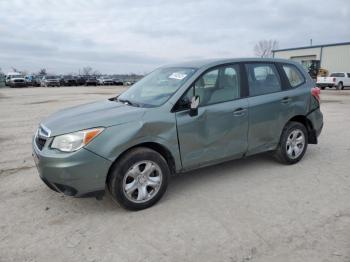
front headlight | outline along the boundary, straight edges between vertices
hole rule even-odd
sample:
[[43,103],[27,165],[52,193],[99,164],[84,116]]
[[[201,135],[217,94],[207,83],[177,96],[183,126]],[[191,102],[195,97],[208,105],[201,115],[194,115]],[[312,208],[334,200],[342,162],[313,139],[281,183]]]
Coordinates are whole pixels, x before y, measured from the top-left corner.
[[92,129],[84,130],[55,137],[51,145],[51,148],[61,150],[59,151],[66,152],[71,152],[79,150],[81,148],[86,145],[102,132],[105,129],[101,128],[96,128]]

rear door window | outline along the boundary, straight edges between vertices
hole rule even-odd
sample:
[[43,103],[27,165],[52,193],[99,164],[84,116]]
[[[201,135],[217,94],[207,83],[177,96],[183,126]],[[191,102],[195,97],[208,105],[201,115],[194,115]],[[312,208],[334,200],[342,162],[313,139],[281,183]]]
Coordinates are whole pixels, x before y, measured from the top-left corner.
[[299,70],[293,65],[283,65],[283,69],[287,77],[291,87],[296,87],[303,83],[305,80],[303,76]]
[[332,77],[345,77],[345,74],[343,73],[333,73],[329,76]]
[[250,96],[255,96],[267,94],[277,92],[282,90],[281,85],[281,80],[277,70],[274,64],[266,63],[250,63],[246,64],[246,68],[248,79],[249,88],[249,92]]

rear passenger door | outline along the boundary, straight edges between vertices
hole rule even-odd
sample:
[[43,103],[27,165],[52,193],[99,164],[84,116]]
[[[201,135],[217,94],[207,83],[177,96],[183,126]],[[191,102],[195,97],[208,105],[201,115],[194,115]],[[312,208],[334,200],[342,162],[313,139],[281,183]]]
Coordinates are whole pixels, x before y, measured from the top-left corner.
[[284,93],[282,86],[283,81],[278,71],[278,69],[274,63],[262,63],[246,63],[245,66],[249,89],[249,96],[248,100],[249,108],[249,120],[248,143],[248,150],[247,155],[249,155],[274,149],[278,144],[281,132],[288,116],[287,111],[292,98]]

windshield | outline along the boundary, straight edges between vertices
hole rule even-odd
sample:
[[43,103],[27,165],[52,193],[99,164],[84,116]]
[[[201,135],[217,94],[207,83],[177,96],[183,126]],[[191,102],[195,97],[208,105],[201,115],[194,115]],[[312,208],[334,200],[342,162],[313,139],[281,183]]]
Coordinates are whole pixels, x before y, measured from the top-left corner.
[[161,68],[154,71],[143,78],[132,86],[126,91],[121,95],[118,98],[119,101],[146,107],[154,107],[159,106],[166,102],[180,87],[196,70],[192,68]]
[[10,78],[24,78],[24,76],[22,75],[11,75]]
[[46,79],[57,79],[57,77],[55,76],[46,76]]

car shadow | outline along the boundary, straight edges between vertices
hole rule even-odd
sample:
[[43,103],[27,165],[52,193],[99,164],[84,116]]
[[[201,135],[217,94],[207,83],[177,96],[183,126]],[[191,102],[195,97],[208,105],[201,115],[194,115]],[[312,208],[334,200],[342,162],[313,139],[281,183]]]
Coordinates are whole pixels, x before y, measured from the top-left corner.
[[202,183],[210,183],[214,182],[219,176],[221,180],[222,179],[235,177],[240,177],[245,176],[248,171],[252,168],[252,165],[256,166],[260,166],[264,167],[272,165],[276,165],[276,160],[268,153],[264,153],[240,159],[225,162],[206,167],[201,168],[176,175],[171,177],[168,188],[168,193],[174,193],[178,194],[185,191],[189,190],[193,184]]
[[[252,169],[252,165],[259,169],[262,168],[268,168],[277,164],[271,154],[266,153],[257,155],[256,155],[241,159],[228,161],[223,163],[194,170],[172,176],[169,181],[167,192],[160,201],[161,204],[155,206],[163,206],[158,208],[164,208],[167,202],[172,201],[177,195],[181,195],[191,191],[191,187],[195,186],[199,184],[203,185],[213,183],[220,177],[220,179],[232,179],[232,175],[236,178],[242,177],[250,174],[246,174]],[[80,198],[62,197],[72,204],[71,208],[84,209],[84,212],[95,213],[101,213],[99,212],[107,213],[112,212],[115,214],[129,212],[118,205],[112,198],[109,192],[107,190],[102,200],[97,200],[94,198]]]

